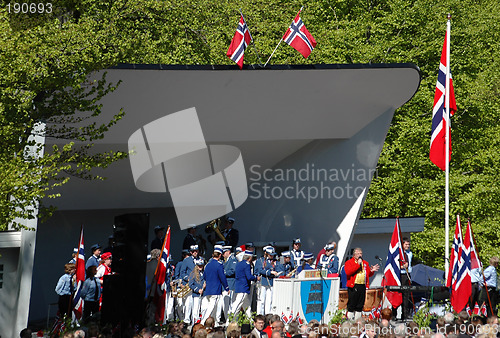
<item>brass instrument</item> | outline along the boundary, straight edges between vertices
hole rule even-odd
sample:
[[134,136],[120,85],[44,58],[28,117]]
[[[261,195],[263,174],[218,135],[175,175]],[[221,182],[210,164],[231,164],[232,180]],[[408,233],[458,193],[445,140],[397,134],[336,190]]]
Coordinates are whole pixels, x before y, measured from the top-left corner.
[[222,234],[221,229],[222,223],[221,218],[219,218],[211,221],[206,227],[206,232],[209,232],[214,231],[220,239],[220,240],[224,241],[226,240],[224,235]]
[[192,290],[191,289],[187,284],[183,286],[182,285],[182,280],[179,279],[174,281],[171,290],[171,296],[175,298],[184,298],[190,294]]
[[295,273],[297,269],[297,266],[296,268],[290,271],[286,276],[287,277],[292,277]]

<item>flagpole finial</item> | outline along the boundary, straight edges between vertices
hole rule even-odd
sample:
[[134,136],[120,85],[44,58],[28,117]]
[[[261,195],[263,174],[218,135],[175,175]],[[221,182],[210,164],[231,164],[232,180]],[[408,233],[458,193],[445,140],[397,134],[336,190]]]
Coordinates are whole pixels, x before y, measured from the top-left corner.
[[449,12],[447,15],[447,20],[451,20],[451,15]]

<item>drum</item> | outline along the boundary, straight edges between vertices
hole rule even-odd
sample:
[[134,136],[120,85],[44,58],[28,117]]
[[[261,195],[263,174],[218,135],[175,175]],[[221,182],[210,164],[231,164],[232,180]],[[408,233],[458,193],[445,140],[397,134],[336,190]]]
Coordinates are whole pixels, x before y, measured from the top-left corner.
[[[371,311],[374,307],[378,307],[381,302],[383,294],[383,288],[376,288],[372,289],[366,289],[365,301],[363,311],[367,312]],[[339,302],[338,309],[346,309],[348,300],[348,294],[347,290],[339,290]]]
[[383,288],[376,288],[372,289],[367,289],[366,292],[365,301],[363,309],[363,311],[367,312],[371,311],[374,307],[378,307],[378,306],[381,302],[383,294]]

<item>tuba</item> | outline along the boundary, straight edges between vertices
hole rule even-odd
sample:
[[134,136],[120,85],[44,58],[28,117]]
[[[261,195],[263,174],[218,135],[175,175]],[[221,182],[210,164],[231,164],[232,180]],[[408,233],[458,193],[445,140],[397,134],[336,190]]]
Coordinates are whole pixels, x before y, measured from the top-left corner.
[[215,219],[208,223],[205,230],[208,233],[214,231],[216,234],[220,239],[220,240],[224,241],[226,240],[224,235],[223,235],[221,231],[222,223],[222,222],[221,218]]
[[171,296],[175,298],[183,298],[187,296],[191,291],[190,287],[186,283],[183,287],[180,279],[175,281],[174,280],[173,285],[171,291]]

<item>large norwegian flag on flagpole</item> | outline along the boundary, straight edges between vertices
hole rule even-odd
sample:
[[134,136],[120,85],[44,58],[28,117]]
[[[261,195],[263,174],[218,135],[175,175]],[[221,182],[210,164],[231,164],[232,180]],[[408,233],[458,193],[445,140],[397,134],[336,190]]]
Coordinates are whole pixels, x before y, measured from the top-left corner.
[[227,52],[227,56],[232,60],[237,63],[240,69],[242,69],[243,65],[244,56],[244,52],[247,46],[251,43],[252,39],[247,25],[242,14],[239,22],[234,36],[229,47]]
[[77,320],[81,319],[83,312],[83,300],[81,297],[81,290],[83,286],[85,279],[85,267],[84,244],[83,226],[82,224],[81,229],[77,255],[76,260],[76,286],[75,291],[73,297],[73,320]]
[[165,310],[166,290],[168,281],[167,278],[167,267],[169,262],[170,252],[170,226],[169,226],[166,233],[159,262],[158,263],[155,273],[155,277],[157,281],[157,284],[163,292],[160,297],[157,297],[157,301],[156,308],[155,318],[157,322],[164,322]]
[[301,10],[300,10],[293,21],[290,26],[285,33],[282,40],[302,54],[304,58],[307,58],[315,47],[317,43],[313,36],[308,31],[300,17]]
[[[401,273],[401,261],[404,261],[404,257],[402,248],[399,219],[396,219],[396,222],[389,247],[386,264],[384,271],[384,278],[382,282],[382,286],[401,286],[401,281],[400,277]],[[389,301],[393,307],[397,307],[402,304],[402,294],[398,292],[392,292],[387,291],[386,296]]]
[[[447,34],[446,34],[443,46],[438,75],[434,100],[432,120],[432,125],[430,151],[430,160],[444,172],[446,165],[446,153],[445,155],[446,142],[445,138],[446,134],[446,128],[450,128],[447,124],[445,100],[446,87],[447,59]],[[454,115],[457,109],[454,93],[453,84],[450,71],[449,82],[449,103],[450,116]],[[449,154],[451,159],[451,140],[450,138]]]

